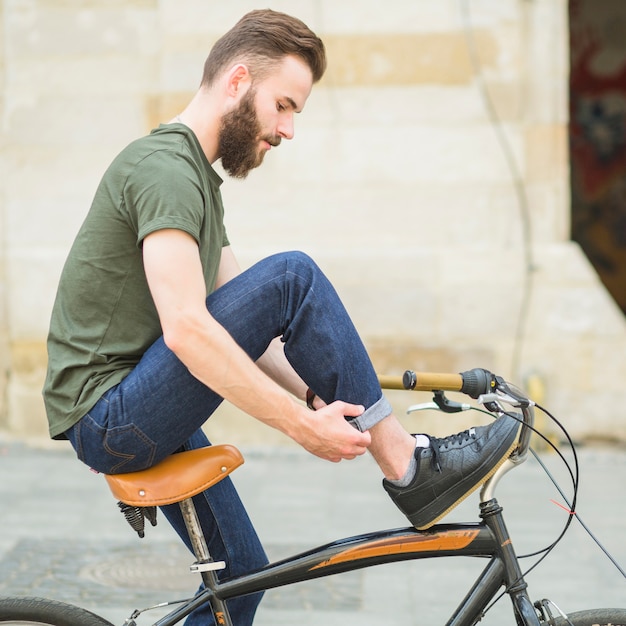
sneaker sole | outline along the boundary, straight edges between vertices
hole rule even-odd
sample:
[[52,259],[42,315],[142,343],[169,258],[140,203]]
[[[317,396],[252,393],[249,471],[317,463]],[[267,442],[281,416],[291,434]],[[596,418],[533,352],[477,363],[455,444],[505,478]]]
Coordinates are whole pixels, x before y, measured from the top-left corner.
[[[509,457],[518,444],[520,428],[518,427],[516,436],[508,450],[497,464],[483,477],[448,508],[434,519],[426,524],[414,527],[418,530],[426,530],[438,522],[486,482],[490,479]],[[521,427],[521,424],[517,425]]]

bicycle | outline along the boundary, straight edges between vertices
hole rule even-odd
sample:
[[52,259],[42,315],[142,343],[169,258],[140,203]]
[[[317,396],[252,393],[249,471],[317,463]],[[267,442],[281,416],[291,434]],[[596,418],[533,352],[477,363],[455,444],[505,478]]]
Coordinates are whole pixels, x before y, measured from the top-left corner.
[[[448,626],[471,626],[477,624],[491,604],[505,593],[510,597],[514,623],[520,626],[626,626],[626,608],[593,609],[567,614],[549,600],[531,601],[520,563],[505,524],[503,512],[495,496],[496,487],[505,474],[526,460],[534,427],[534,403],[516,388],[486,370],[476,369],[458,374],[438,374],[407,372],[401,377],[380,377],[381,386],[390,389],[408,389],[433,392],[433,406],[449,413],[463,410],[468,406],[449,401],[444,391],[461,392],[474,399],[496,418],[511,414],[505,405],[520,410],[513,415],[522,422],[517,446],[509,458],[483,486],[480,493],[480,522],[438,524],[423,532],[411,527],[386,530],[349,537],[273,562],[258,570],[220,580],[217,574],[226,564],[212,560],[196,514],[192,497],[220,481],[243,463],[243,457],[236,447],[222,444],[175,454],[148,470],[105,477],[128,522],[143,537],[145,519],[155,525],[157,506],[179,502],[190,537],[196,560],[189,569],[200,574],[205,587],[192,598],[164,604],[177,606],[170,613],[154,622],[153,626],[175,626],[200,605],[210,602],[217,625],[234,626],[225,603],[231,598],[368,567],[402,561],[454,556],[487,558],[488,562],[448,621]],[[19,626],[113,626],[109,621],[77,606],[44,598],[0,597],[0,624]],[[131,612],[124,626],[136,626],[136,619],[152,607]],[[575,511],[576,479],[571,509]]]

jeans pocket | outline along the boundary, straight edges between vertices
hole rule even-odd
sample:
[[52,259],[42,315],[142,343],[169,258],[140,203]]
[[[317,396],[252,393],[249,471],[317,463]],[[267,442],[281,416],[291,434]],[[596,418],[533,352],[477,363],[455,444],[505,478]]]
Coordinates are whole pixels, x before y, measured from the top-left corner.
[[67,434],[80,460],[98,472],[109,474],[116,474],[143,470],[153,465],[157,450],[157,444],[148,437],[139,428],[132,424],[110,428],[106,428],[98,424],[90,414],[86,414]]

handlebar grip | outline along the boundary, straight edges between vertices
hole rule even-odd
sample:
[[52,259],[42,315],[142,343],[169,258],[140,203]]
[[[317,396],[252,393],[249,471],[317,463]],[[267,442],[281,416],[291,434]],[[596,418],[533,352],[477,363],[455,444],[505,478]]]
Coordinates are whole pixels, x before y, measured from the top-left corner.
[[382,389],[402,390],[406,390],[403,384],[403,377],[401,376],[382,375],[378,375],[378,380],[380,385]]
[[381,387],[391,389],[425,391],[439,390],[446,391],[462,391],[463,379],[460,374],[430,373],[418,373],[411,371],[406,371],[402,377],[398,376],[379,376],[379,380]]
[[493,384],[493,376],[489,371],[479,368],[474,369],[458,374],[434,373],[419,373],[409,370],[405,371],[404,376],[378,376],[382,388],[404,390],[429,391],[454,391],[461,392],[475,399],[481,395],[491,391]]

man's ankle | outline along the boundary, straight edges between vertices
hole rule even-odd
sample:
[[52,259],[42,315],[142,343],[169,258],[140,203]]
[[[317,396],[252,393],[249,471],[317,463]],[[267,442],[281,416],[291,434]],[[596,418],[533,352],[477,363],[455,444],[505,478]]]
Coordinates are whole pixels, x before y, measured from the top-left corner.
[[415,438],[407,432],[394,415],[390,415],[370,429],[373,441],[368,449],[379,466],[385,478],[389,480],[401,480],[404,476],[414,454],[415,446]]

